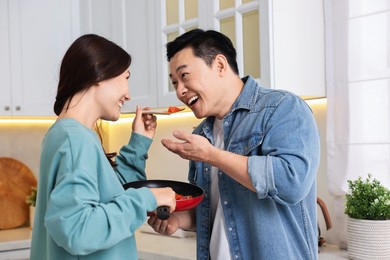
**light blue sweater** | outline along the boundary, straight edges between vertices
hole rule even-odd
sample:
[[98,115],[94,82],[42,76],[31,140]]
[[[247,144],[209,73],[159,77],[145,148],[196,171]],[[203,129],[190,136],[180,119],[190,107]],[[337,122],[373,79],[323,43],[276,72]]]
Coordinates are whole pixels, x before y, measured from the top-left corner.
[[60,119],[50,128],[43,141],[42,146],[36,210],[31,249],[31,260],[48,260],[83,259],[103,260],[138,259],[134,234],[135,230],[147,220],[146,212],[154,210],[157,206],[156,200],[150,190],[146,188],[123,190],[122,183],[145,179],[145,162],[147,158],[147,152],[153,140],[133,132],[128,145],[123,146],[116,160],[118,166],[115,171],[108,162],[96,133],[73,119]]

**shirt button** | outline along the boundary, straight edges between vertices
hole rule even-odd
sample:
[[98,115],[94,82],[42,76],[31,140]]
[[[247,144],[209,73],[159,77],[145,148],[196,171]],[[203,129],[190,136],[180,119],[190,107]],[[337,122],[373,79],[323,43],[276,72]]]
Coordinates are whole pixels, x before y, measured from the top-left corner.
[[238,255],[235,255],[234,258],[237,259],[238,259]]
[[206,167],[205,169],[206,173],[208,171],[208,167]]
[[225,121],[227,122],[223,123],[227,126],[229,125],[229,122]]
[[230,227],[228,229],[230,233],[232,230],[232,228]]
[[224,205],[227,205],[229,203],[226,201],[224,201]]

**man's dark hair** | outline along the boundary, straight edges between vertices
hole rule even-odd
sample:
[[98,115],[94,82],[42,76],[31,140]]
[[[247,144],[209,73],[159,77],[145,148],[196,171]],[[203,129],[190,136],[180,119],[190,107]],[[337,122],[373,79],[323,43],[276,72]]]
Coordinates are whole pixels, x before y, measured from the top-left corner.
[[167,60],[170,61],[173,56],[180,51],[188,47],[192,48],[193,52],[195,56],[203,59],[208,66],[212,66],[211,65],[216,55],[221,54],[226,57],[228,62],[234,73],[239,74],[236,58],[236,51],[231,41],[228,37],[221,33],[213,30],[209,30],[205,31],[201,29],[194,29],[183,34],[175,39],[174,41],[167,43]]

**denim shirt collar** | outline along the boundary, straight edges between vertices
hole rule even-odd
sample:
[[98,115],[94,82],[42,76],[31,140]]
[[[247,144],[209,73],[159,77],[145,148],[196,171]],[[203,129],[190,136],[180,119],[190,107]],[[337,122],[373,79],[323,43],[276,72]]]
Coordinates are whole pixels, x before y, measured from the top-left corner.
[[231,109],[225,117],[231,114],[238,109],[245,109],[249,110],[255,105],[255,101],[257,97],[258,92],[256,90],[257,86],[255,81],[252,76],[247,76],[241,79],[244,82],[244,86],[240,94],[236,100],[233,104]]
[[[247,76],[240,79],[244,82],[244,86],[240,94],[233,104],[229,112],[225,115],[224,119],[227,117],[232,115],[236,110],[241,109],[251,110],[251,109],[255,104],[256,98],[257,100],[258,91],[256,91],[257,87],[257,83],[252,76]],[[211,117],[207,117],[203,123],[202,131],[201,134],[203,134],[209,139],[211,139],[212,134],[210,130],[214,122],[215,118],[214,116],[209,116]]]

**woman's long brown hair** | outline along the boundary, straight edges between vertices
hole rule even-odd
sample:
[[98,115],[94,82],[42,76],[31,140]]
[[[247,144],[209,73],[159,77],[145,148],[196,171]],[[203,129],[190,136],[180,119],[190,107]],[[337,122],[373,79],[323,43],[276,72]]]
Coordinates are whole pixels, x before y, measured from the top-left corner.
[[[66,52],[62,60],[56,98],[54,105],[54,113],[59,116],[63,109],[67,110],[70,103],[76,93],[86,90],[102,81],[116,77],[125,71],[131,65],[131,57],[128,53],[115,43],[95,34],[87,34],[76,39]],[[106,153],[107,158],[112,166],[116,166],[114,159],[117,153]],[[102,142],[99,126],[96,130]]]
[[[103,150],[105,150],[103,146],[102,128],[101,124],[101,120],[99,120],[99,124],[97,121],[95,124],[94,129],[98,136],[102,144]],[[117,164],[115,161],[115,158],[117,154],[116,152],[112,152],[108,153],[105,152],[105,154],[111,166],[114,168],[118,165]]]

